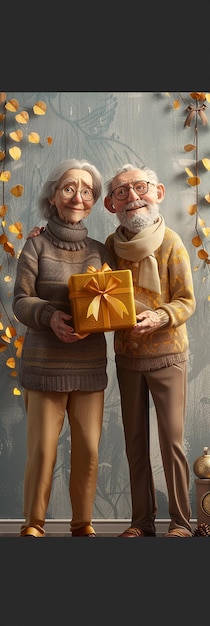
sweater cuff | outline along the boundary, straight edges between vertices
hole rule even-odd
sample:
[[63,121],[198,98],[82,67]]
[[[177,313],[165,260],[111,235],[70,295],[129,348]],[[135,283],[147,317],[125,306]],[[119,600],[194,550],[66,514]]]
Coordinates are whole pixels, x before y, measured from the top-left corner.
[[43,326],[50,326],[50,320],[53,313],[57,310],[56,307],[50,304],[46,304],[48,305],[44,306],[41,312],[40,319],[40,321]]
[[168,314],[165,310],[161,309],[156,309],[155,312],[157,313],[161,323],[160,325],[162,326],[166,326],[168,324],[169,320],[170,319]]

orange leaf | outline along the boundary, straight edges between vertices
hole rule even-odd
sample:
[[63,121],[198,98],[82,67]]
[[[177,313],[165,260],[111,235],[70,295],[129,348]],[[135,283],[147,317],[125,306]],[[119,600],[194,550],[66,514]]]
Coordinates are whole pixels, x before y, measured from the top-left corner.
[[6,93],[4,92],[0,92],[0,104],[4,103],[6,99]]
[[189,178],[187,182],[190,184],[188,185],[194,186],[199,185],[201,181],[199,177],[193,176],[190,178]]
[[5,233],[1,235],[0,236],[0,244],[5,244],[3,243],[7,242],[7,235],[6,237]]
[[0,172],[0,181],[4,182],[8,182],[10,180],[11,176],[11,172],[9,171],[3,171],[5,172]]
[[22,130],[17,130],[14,132],[9,133],[9,135],[14,141],[19,142],[21,141],[23,137],[23,133]]
[[196,147],[195,145],[191,144],[187,144],[184,146],[184,150],[187,152],[194,150]]
[[1,339],[7,343],[11,343],[10,338],[9,338],[4,334],[2,334],[1,337]]
[[15,361],[13,357],[11,357],[7,359],[6,364],[7,366],[11,368],[15,368]]
[[0,150],[0,161],[4,160],[6,153],[5,152]]
[[194,215],[197,211],[197,206],[195,203],[194,205],[190,205],[188,208],[188,212],[190,215]]
[[3,121],[5,117],[5,114],[0,114],[0,121]]
[[206,94],[203,92],[193,92],[191,93],[190,94],[191,98],[195,100],[201,101],[201,102],[206,100]]
[[14,246],[8,241],[4,244],[4,248],[5,252],[7,252],[11,254],[11,256],[15,257],[13,256],[15,256]]
[[4,217],[7,211],[7,205],[0,205],[0,217]]
[[21,149],[18,147],[16,146],[11,148],[10,147],[9,152],[10,156],[15,160],[19,160],[21,156]]
[[6,347],[5,344],[0,343],[0,352],[2,352],[6,350],[7,349],[7,345]]
[[200,237],[199,236],[195,236],[192,240],[192,244],[196,247],[199,247],[202,243],[202,241]]
[[28,112],[24,111],[22,111],[22,112],[16,115],[15,117],[16,121],[22,124],[27,124],[27,123],[29,120],[29,116]]
[[19,348],[23,346],[24,340],[24,336],[19,336],[14,342],[14,346],[17,348]]
[[33,107],[33,110],[36,115],[44,115],[46,112],[47,108],[46,103],[42,101],[38,101]]
[[10,376],[15,378],[16,376],[17,378],[17,374],[16,370],[15,370],[11,372],[10,375]]
[[21,197],[24,191],[24,186],[20,184],[19,184],[15,186],[11,189],[10,190],[11,194],[17,197]]
[[34,132],[33,132],[28,135],[28,141],[32,143],[36,143],[36,144],[40,142],[40,137],[38,133]]
[[176,109],[180,108],[180,101],[178,100],[174,100],[173,104],[173,108]]
[[198,257],[203,260],[206,260],[208,257],[208,253],[204,250],[200,250],[198,253]]
[[17,100],[16,99],[12,99],[10,100],[5,104],[5,108],[10,111],[13,112],[17,111],[19,107],[19,104]]
[[48,146],[49,145],[51,145],[53,141],[52,137],[48,136],[47,139]]

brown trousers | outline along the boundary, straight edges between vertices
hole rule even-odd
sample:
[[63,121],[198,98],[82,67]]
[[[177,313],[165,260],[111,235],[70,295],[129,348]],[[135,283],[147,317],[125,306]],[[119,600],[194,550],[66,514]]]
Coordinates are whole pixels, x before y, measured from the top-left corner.
[[66,410],[70,427],[71,437],[70,470],[69,491],[72,508],[71,530],[91,523],[92,511],[96,491],[98,468],[98,451],[102,428],[104,400],[104,391],[92,392],[86,392],[74,391],[69,393],[61,392],[45,392],[25,390],[25,403],[27,414],[27,457],[24,480],[24,512],[25,521],[20,531],[29,526],[44,527],[45,519],[52,486],[53,474],[56,460],[58,440],[64,421]]
[[157,511],[156,496],[150,457],[149,391],[153,399],[156,411],[158,428],[159,441],[168,494],[168,501],[170,522],[169,529],[184,527],[191,530],[190,520],[191,512],[189,497],[189,468],[183,447],[183,439],[187,383],[187,363],[183,362],[172,366],[153,371],[143,372],[133,371],[117,366],[117,375],[121,394],[122,416],[124,428],[126,449],[130,475],[132,510],[132,526],[136,526],[150,532],[155,530],[155,519]]

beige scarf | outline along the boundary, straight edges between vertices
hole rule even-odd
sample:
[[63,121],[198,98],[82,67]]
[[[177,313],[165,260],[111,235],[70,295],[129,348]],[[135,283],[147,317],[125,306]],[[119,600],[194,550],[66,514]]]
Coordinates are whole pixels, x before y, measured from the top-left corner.
[[115,253],[120,257],[135,262],[140,262],[138,284],[139,286],[159,294],[161,293],[157,261],[154,252],[158,249],[162,242],[164,236],[165,226],[164,218],[160,214],[156,223],[142,230],[138,233],[129,241],[124,236],[121,225],[118,227],[114,235],[114,245]]

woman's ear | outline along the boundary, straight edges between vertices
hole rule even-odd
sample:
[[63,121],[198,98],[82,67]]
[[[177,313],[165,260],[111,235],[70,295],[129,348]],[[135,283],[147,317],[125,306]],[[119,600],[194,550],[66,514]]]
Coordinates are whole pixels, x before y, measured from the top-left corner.
[[116,213],[116,210],[114,204],[113,204],[111,196],[106,196],[104,199],[104,205],[108,210],[109,211],[112,213]]
[[157,186],[157,203],[161,203],[163,200],[165,196],[165,187],[162,183],[158,183]]

